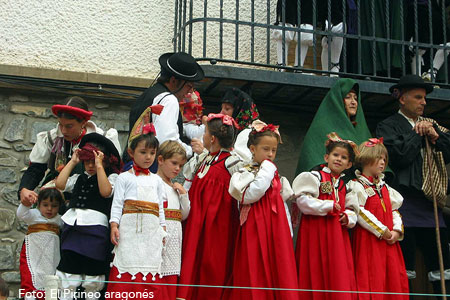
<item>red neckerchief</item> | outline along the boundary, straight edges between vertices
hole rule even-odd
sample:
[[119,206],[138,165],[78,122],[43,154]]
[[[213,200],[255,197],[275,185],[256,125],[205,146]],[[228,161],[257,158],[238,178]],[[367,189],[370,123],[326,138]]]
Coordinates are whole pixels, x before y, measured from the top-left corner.
[[149,169],[139,167],[139,166],[134,163],[133,164],[133,168],[135,172],[135,175],[138,176],[139,176],[141,172],[142,173],[146,175],[149,175],[150,172]]
[[86,129],[85,127],[79,137],[71,141],[72,145],[77,145],[81,140],[86,133]]

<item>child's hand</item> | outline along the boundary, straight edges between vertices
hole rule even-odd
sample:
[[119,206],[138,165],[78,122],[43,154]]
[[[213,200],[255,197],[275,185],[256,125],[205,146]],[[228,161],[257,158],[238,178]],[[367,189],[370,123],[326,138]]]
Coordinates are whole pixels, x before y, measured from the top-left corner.
[[173,185],[174,190],[179,194],[182,195],[180,194],[185,194],[187,193],[183,186],[179,183],[177,182],[176,181]]
[[334,206],[334,208],[338,213],[341,209],[341,205],[340,207],[339,203],[336,202]]
[[339,221],[342,226],[346,226],[348,223],[348,217],[345,213],[341,213],[339,216]]
[[113,222],[111,224],[111,231],[110,235],[111,243],[114,245],[118,245],[119,241],[119,233],[118,224]]
[[98,169],[98,167],[103,167],[103,165],[104,153],[100,151],[97,151],[93,150],[93,151],[95,158],[95,165]]
[[194,153],[201,154],[203,152],[204,148],[203,144],[201,140],[196,138],[194,138],[191,140],[191,144],[192,150]]
[[79,163],[80,162],[79,155],[79,151],[80,153],[81,149],[76,149],[72,155],[71,160],[69,160],[75,164],[75,165]]
[[391,231],[387,230],[383,233],[382,238],[383,239],[387,241],[390,239],[391,239],[392,235]]
[[391,245],[396,243],[400,237],[400,233],[396,231],[390,231],[391,235],[391,237],[385,241],[387,242],[387,243]]

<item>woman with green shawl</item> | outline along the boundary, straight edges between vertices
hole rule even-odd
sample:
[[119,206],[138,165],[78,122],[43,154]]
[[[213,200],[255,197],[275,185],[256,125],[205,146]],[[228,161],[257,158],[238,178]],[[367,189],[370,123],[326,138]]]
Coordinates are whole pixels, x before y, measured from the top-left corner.
[[[361,100],[358,83],[351,79],[344,78],[337,81],[332,87],[323,100],[318,110],[304,139],[296,172],[297,175],[302,172],[309,171],[314,167],[324,162],[325,149],[324,145],[327,138],[327,134],[334,131],[343,139],[351,140],[357,144],[367,140],[371,137],[363,112],[361,104]],[[355,95],[358,99],[352,99]]]

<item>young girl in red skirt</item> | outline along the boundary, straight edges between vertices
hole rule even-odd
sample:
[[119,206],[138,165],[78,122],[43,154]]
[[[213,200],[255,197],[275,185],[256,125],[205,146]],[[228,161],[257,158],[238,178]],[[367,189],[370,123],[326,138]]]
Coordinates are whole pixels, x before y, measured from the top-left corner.
[[45,275],[54,275],[58,264],[60,260],[60,247],[59,232],[62,225],[61,217],[58,213],[60,206],[65,202],[62,193],[55,188],[47,188],[43,187],[38,195],[37,204],[37,208],[31,208],[32,204],[24,200],[19,206],[17,210],[17,217],[28,225],[28,230],[20,254],[21,296],[27,300],[38,299],[45,299],[44,291]]
[[[224,286],[229,280],[232,268],[234,246],[239,223],[237,204],[232,198],[228,191],[231,176],[238,168],[239,159],[229,153],[233,144],[235,133],[235,122],[231,117],[221,114],[209,114],[202,142],[207,150],[200,155],[192,158],[183,169],[186,180],[193,182],[188,192],[191,203],[191,210],[185,226],[183,244],[181,273],[179,283],[185,285],[203,285]],[[193,300],[214,299],[220,299],[223,289],[219,287],[205,287],[179,286],[177,292],[177,298]]]
[[265,290],[257,288],[292,289],[297,289],[298,285],[293,243],[284,204],[293,194],[289,182],[280,178],[274,161],[278,146],[281,141],[277,126],[259,121],[254,121],[247,144],[254,159],[232,176],[229,189],[232,196],[238,201],[240,208],[240,226],[237,238],[234,260],[232,267],[233,271],[231,286],[248,287],[244,289],[235,288],[226,290],[223,299],[261,300],[290,299],[298,299],[298,293],[294,291],[272,290]]
[[[343,171],[351,167],[355,157],[356,146],[353,142],[343,140],[335,133],[331,133],[326,144],[326,153],[324,157],[326,164],[319,167],[317,171],[304,172],[297,176],[293,183],[293,189],[297,197],[297,205],[302,213],[296,248],[296,258],[298,265],[299,289],[316,290],[300,293],[300,299],[317,300],[330,300],[334,299],[344,300],[357,299],[356,293],[347,293],[356,290],[353,261],[348,229],[354,227],[357,219],[358,205],[356,198],[351,192],[347,194],[347,189],[343,179]],[[332,290],[335,292],[320,292],[324,290]]]
[[[358,291],[380,293],[409,293],[408,281],[402,253],[398,241],[403,238],[403,231],[402,220],[398,210],[402,204],[403,198],[398,192],[386,184],[383,180],[384,176],[383,172],[388,164],[388,153],[381,139],[372,138],[359,146],[359,154],[356,159],[356,163],[359,170],[356,171],[357,178],[351,182],[351,188],[356,193],[360,207],[357,225],[353,235],[353,248],[357,285]],[[391,299],[409,299],[408,295],[372,294],[362,293],[358,295],[360,300]]]
[[162,143],[157,154],[158,164],[158,174],[163,180],[168,200],[168,206],[164,209],[166,221],[168,236],[162,256],[162,264],[160,274],[164,277],[160,280],[164,283],[173,285],[162,285],[160,288],[161,292],[159,299],[175,300],[177,287],[178,277],[180,275],[182,242],[182,227],[181,222],[188,217],[190,209],[190,203],[188,195],[185,189],[180,183],[171,181],[179,174],[187,160],[186,152],[181,144],[176,141],[169,141]]

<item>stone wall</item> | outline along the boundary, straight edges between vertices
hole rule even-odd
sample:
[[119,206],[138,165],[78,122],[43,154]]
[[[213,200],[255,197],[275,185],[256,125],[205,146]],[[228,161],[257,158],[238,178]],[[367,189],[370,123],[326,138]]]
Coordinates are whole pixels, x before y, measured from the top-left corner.
[[[53,95],[29,94],[22,91],[0,90],[0,276],[7,281],[16,297],[20,283],[19,264],[19,256],[26,228],[25,224],[17,219],[15,212],[19,203],[17,195],[18,186],[23,173],[29,161],[28,156],[36,140],[36,133],[54,128],[57,122],[50,109],[53,104],[64,104],[64,96]],[[279,167],[280,173],[291,180],[293,179],[299,151],[299,141],[305,134],[310,116],[301,116],[295,112],[284,112],[271,108],[259,107],[262,119],[281,125],[281,131],[283,142],[280,146],[276,161]],[[112,127],[118,129],[121,145],[124,145],[128,132],[128,117],[131,101],[121,102],[91,100],[87,99],[90,108],[94,113],[92,119],[100,128],[105,129]],[[206,111],[219,111],[217,104],[206,106]]]
[[[55,127],[57,122],[50,109],[53,104],[64,104],[64,96],[48,96],[0,90],[0,270],[1,276],[9,285],[16,297],[20,282],[19,265],[19,257],[26,228],[25,224],[17,219],[15,212],[19,203],[17,195],[18,186],[23,173],[29,161],[28,156],[36,140],[36,136],[38,132],[49,130]],[[89,107],[94,113],[92,120],[102,129],[113,127],[118,130],[121,143],[126,140],[128,132],[128,113],[131,102],[120,103],[108,101],[89,101]]]

